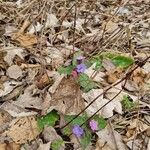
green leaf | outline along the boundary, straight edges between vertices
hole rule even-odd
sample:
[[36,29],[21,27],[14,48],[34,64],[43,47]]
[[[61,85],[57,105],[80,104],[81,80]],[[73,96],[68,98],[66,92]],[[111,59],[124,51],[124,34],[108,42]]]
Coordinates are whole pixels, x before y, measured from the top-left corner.
[[71,64],[70,66],[64,67],[61,66],[58,70],[59,73],[61,74],[65,74],[70,75],[74,68]]
[[119,55],[121,56],[117,56],[112,59],[112,62],[118,67],[122,68],[126,68],[133,64],[134,62],[134,60],[133,59],[129,57],[123,56]]
[[[71,126],[76,125],[80,125],[84,123],[88,118],[89,117],[85,114],[81,116],[80,116],[73,120],[70,124]],[[63,129],[63,133],[66,135],[70,135],[72,132],[71,128],[73,127],[68,126]],[[64,118],[66,122],[68,122],[72,120],[75,116],[76,115],[65,115]],[[85,123],[83,126],[84,127],[86,127]]]
[[131,57],[127,56],[122,55],[124,54],[113,53],[107,52],[103,52],[105,53],[102,53],[103,60],[105,58],[111,59],[109,60],[113,60],[111,61],[118,67],[123,68],[123,69],[128,67],[134,63],[134,61]]
[[[84,123],[88,118],[89,117],[85,114],[81,116],[79,116],[70,123],[72,125],[80,125]],[[64,117],[66,122],[68,122],[72,120],[75,116],[76,115],[65,115],[65,117]]]
[[79,80],[79,84],[83,89],[86,93],[87,92],[92,89],[96,87],[96,84],[88,77],[89,76],[83,73],[81,75],[80,73]]
[[92,137],[92,136],[91,132],[87,129],[86,129],[83,137],[80,138],[80,142],[83,149],[87,149],[85,148],[90,144]]
[[130,111],[136,108],[138,103],[131,101],[129,97],[126,95],[125,96],[124,94],[123,99],[121,102],[123,109]]
[[102,59],[99,57],[94,57],[90,60],[90,64],[93,65],[95,62],[96,64],[96,65],[94,69],[96,70],[96,71],[101,69],[102,67]]
[[52,111],[46,115],[37,119],[38,125],[40,129],[43,129],[45,125],[52,126],[54,126],[56,122],[59,118],[59,116],[55,110]]
[[102,117],[100,117],[97,115],[96,114],[93,118],[94,120],[98,122],[98,128],[100,129],[104,129],[105,128],[107,124],[106,120]]
[[61,140],[54,140],[56,141],[52,142],[51,147],[52,150],[59,150],[62,146],[64,143],[64,141],[60,139]]

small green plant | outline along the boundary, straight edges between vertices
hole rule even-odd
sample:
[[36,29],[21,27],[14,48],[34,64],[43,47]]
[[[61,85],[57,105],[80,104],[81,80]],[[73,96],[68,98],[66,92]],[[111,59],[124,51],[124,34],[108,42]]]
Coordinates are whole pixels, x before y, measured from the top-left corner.
[[37,120],[39,128],[42,129],[45,127],[43,126],[47,126],[45,125],[50,126],[54,126],[56,122],[59,118],[59,114],[58,116],[57,111],[54,110],[52,111],[46,115],[38,118]]
[[124,110],[130,111],[136,108],[137,106],[137,102],[135,102],[131,101],[129,97],[126,95],[124,95],[122,100],[121,103]]
[[79,80],[79,84],[83,89],[83,91],[87,92],[92,89],[96,87],[95,81],[94,83],[92,80],[88,77],[89,76],[83,73],[81,75],[80,73]]
[[63,144],[64,146],[64,141],[61,139],[57,140],[56,139],[53,143],[52,141],[51,148],[53,150],[59,150],[62,146]]
[[[107,124],[104,118],[102,117],[98,117],[100,116],[96,115],[90,120],[86,123],[84,123],[88,120],[88,116],[85,114],[81,116],[80,116],[72,121],[70,124],[70,126],[65,127],[63,130],[63,134],[68,135],[72,134],[72,133],[79,138],[79,140],[83,149],[85,149],[91,141],[92,137],[92,133],[98,130],[104,129],[105,128]],[[72,120],[75,116],[73,115],[66,115],[65,117],[65,121],[68,122]]]
[[114,65],[115,65],[120,68],[124,69],[127,68],[134,63],[134,61],[131,57],[122,55],[123,54],[112,53],[108,52],[104,52],[106,53],[102,53],[103,60],[105,58],[106,58],[110,59]]

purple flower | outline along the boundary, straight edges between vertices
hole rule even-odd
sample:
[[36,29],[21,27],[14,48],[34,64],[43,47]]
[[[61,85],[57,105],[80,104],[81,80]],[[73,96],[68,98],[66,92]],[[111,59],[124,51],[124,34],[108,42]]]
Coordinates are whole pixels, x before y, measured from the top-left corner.
[[92,131],[96,131],[98,128],[97,122],[95,120],[91,120],[89,123],[90,127]]
[[84,131],[79,125],[74,125],[73,129],[72,130],[73,134],[77,136],[77,137],[81,137],[83,135]]
[[78,65],[77,64],[76,71],[79,73],[83,73],[86,69],[86,65],[82,63]]

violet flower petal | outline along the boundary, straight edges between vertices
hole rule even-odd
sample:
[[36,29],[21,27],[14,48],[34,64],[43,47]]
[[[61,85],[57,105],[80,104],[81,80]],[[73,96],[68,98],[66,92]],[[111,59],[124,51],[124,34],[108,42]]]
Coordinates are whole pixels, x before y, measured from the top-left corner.
[[73,129],[72,130],[73,134],[77,136],[77,137],[81,137],[82,136],[84,132],[83,128],[82,128],[78,125],[74,125]]
[[98,130],[98,126],[96,121],[95,120],[91,120],[89,123],[90,126],[92,131],[94,131]]
[[86,65],[82,63],[78,65],[77,64],[76,71],[79,73],[83,73],[86,69]]

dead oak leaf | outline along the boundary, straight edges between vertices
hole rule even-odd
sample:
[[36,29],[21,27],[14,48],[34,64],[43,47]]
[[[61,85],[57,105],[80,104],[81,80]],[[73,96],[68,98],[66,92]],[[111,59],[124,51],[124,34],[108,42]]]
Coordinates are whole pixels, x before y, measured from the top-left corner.
[[123,71],[121,68],[116,68],[116,69],[109,71],[106,73],[108,83],[114,83],[115,82],[122,77]]
[[83,111],[84,105],[84,101],[81,97],[81,91],[79,86],[75,81],[74,79],[70,77],[71,78],[65,79],[67,78],[63,78],[55,93],[52,95],[51,106],[55,107],[55,109],[56,109],[62,113],[65,114],[76,114],[80,112],[82,109]]
[[14,40],[18,42],[24,47],[30,47],[35,44],[37,44],[38,41],[36,36],[33,34],[22,33],[18,32],[19,33],[14,33],[11,38],[13,39],[11,40]]
[[147,78],[148,78],[148,74],[142,69],[141,68],[137,68],[133,73],[131,76],[132,82],[133,80],[135,84],[139,87],[143,87],[143,85],[144,85]]
[[34,116],[29,116],[31,117],[25,117],[14,119],[10,124],[10,129],[9,127],[8,131],[6,131],[2,134],[8,137],[12,138],[13,141],[18,144],[22,144],[28,141],[30,141],[36,138],[39,133],[40,133],[39,129],[37,125],[37,121],[36,121]]

